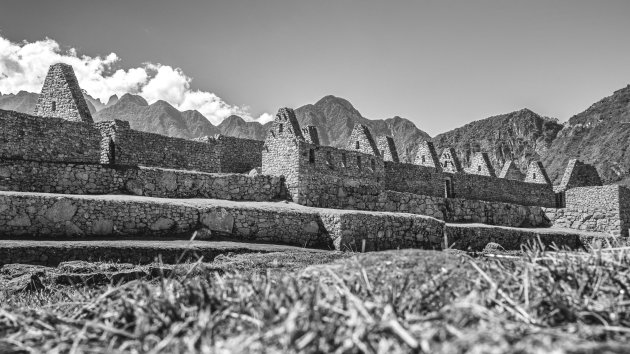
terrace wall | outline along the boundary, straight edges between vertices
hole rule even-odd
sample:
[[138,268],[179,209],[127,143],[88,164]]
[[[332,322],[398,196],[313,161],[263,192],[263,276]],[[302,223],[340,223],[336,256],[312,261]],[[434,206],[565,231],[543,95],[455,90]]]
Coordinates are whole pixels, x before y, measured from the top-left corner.
[[74,194],[130,194],[166,198],[211,198],[231,200],[246,200],[261,201],[277,199],[284,195],[284,184],[280,177],[260,175],[252,176],[241,174],[215,174],[199,172],[142,167],[131,167],[95,164],[74,164],[0,159],[0,190],[11,191]]

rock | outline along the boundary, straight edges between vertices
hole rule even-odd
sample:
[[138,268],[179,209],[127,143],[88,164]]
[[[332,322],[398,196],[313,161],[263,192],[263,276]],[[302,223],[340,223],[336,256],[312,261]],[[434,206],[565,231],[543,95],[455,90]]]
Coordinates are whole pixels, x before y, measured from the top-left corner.
[[172,228],[175,224],[175,222],[169,218],[165,218],[161,217],[156,221],[154,223],[150,225],[150,229],[154,231],[163,230],[168,230]]
[[45,287],[41,281],[39,274],[25,274],[9,281],[6,285],[6,289],[10,292],[14,293],[25,292],[29,292],[40,291],[45,289]]
[[142,184],[136,180],[130,180],[126,182],[125,187],[128,191],[135,195],[143,195],[143,191]]
[[250,176],[254,176],[261,175],[262,171],[261,167],[257,167],[253,169],[247,174]]
[[56,202],[47,210],[45,215],[48,220],[55,222],[70,221],[75,214],[77,210],[77,206],[68,200],[60,200]]
[[316,221],[311,221],[303,227],[303,231],[306,233],[314,234],[318,234],[319,232],[319,226]]
[[226,209],[222,209],[218,211],[211,211],[206,213],[201,216],[200,220],[202,224],[212,231],[216,231],[228,233],[232,233],[234,226],[234,218]]
[[207,228],[202,228],[196,231],[195,232],[195,240],[209,240],[213,238],[213,235],[211,230]]
[[21,227],[27,227],[31,226],[31,222],[29,217],[28,216],[24,214],[20,214],[7,223],[8,226]]
[[106,220],[100,219],[94,223],[92,229],[93,233],[97,235],[111,235],[113,230],[113,221],[111,220]]

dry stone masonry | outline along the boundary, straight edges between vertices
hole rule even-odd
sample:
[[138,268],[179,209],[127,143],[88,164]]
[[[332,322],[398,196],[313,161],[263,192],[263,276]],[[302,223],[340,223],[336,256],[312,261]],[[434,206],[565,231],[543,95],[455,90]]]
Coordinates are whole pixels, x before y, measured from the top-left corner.
[[80,122],[93,123],[93,120],[84,97],[80,88],[72,67],[67,64],[60,63],[51,65],[47,75],[35,109],[35,115],[45,117],[61,118],[66,120]]
[[439,160],[443,171],[452,173],[463,172],[462,166],[454,148],[446,148],[440,156]]
[[464,169],[454,148],[446,148],[439,156],[432,142],[420,142],[414,164],[400,163],[393,137],[384,136],[374,138],[367,126],[358,124],[354,127],[345,149],[321,145],[316,127],[301,128],[292,108],[280,108],[271,125],[264,142],[218,135],[191,140],[175,138],[130,129],[129,123],[121,120],[93,123],[72,68],[61,63],[50,67],[34,116],[0,110],[0,234],[11,237],[101,236],[178,235],[190,236],[195,230],[208,237],[227,236],[245,241],[274,242],[321,248],[374,250],[403,247],[441,248],[450,226],[444,223],[463,223],[450,229],[451,239],[468,246],[490,234],[494,240],[500,237],[501,227],[518,242],[531,239],[532,233],[521,228],[553,226],[627,236],[630,225],[630,190],[620,186],[601,186],[601,180],[593,167],[576,160],[570,160],[560,185],[552,186],[542,163],[532,160],[525,177],[511,160],[506,162],[498,177],[486,153],[476,151]]
[[428,167],[435,168],[441,171],[441,164],[436,151],[433,143],[428,141],[422,141],[419,145],[414,164],[416,165]]

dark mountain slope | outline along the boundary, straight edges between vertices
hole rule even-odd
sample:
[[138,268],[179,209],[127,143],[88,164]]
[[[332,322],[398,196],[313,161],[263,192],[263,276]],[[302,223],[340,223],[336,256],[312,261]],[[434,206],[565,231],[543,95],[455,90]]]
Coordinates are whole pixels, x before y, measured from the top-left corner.
[[23,91],[21,91],[16,94],[10,94],[4,95],[0,94],[0,109],[17,111],[22,113],[33,114],[38,98],[39,94]]
[[219,124],[218,128],[223,135],[259,140],[264,140],[270,123],[263,125],[257,122],[249,122],[240,117],[232,114]]
[[198,112],[194,111],[181,112],[167,102],[160,100],[150,105],[141,97],[136,95],[124,94],[116,103],[109,107],[105,108],[94,115],[94,121],[103,121],[117,119],[129,121],[132,129],[161,134],[170,136],[190,139],[206,135],[213,135],[217,133],[217,129]]
[[460,159],[464,167],[468,165],[473,152],[482,151],[488,153],[495,169],[499,169],[507,159],[513,159],[520,168],[525,171],[530,160],[539,159],[546,154],[552,142],[562,127],[556,120],[543,117],[527,109],[521,110],[476,121],[450,131],[437,135],[433,140],[438,152],[447,147],[454,147],[458,153]]
[[595,165],[605,184],[627,180],[630,175],[630,85],[593,104],[583,112],[571,117],[557,136],[550,148],[543,161],[548,170],[551,179],[558,181],[568,160],[572,158],[578,158],[587,163]]

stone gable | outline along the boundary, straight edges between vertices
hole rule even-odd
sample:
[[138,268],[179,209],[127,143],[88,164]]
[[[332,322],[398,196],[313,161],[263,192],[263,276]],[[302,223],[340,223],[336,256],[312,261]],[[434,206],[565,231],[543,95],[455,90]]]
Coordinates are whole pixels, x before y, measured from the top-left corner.
[[442,153],[439,160],[441,167],[444,172],[450,172],[454,173],[459,172],[463,172],[461,164],[454,148],[445,148]]
[[35,115],[45,117],[61,118],[71,121],[93,123],[93,120],[84,97],[73,70],[72,66],[62,63],[58,63],[50,66],[49,70],[44,82],[35,110]]
[[393,138],[389,136],[378,136],[377,139],[377,144],[380,154],[384,161],[400,162],[395,143]]
[[541,161],[532,161],[530,164],[526,173],[526,176],[524,181],[529,183],[546,184],[551,185],[551,182]]

